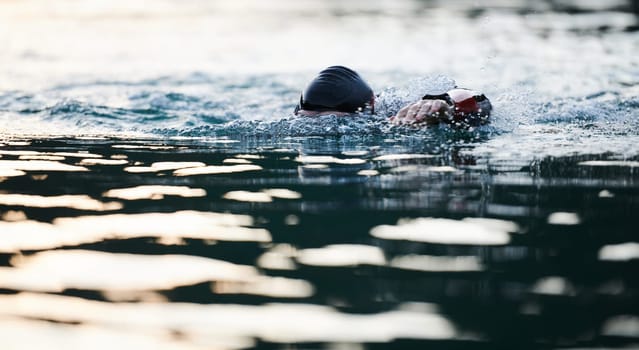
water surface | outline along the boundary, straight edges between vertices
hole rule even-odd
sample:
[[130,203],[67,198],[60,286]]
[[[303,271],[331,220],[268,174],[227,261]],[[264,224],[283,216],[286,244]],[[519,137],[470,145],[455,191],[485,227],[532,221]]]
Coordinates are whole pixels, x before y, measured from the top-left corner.
[[[629,2],[457,2],[445,5],[428,1],[309,1],[159,2],[152,7],[140,2],[0,1],[0,77],[0,161],[0,331],[3,348],[296,349],[536,349],[633,348],[639,343],[638,258],[637,217],[639,192],[637,19]],[[296,118],[291,114],[302,88],[322,67],[345,64],[361,72],[378,94],[379,114],[351,117]],[[483,90],[495,106],[493,124],[474,129],[393,127],[387,116],[425,93],[440,92],[457,85]]]

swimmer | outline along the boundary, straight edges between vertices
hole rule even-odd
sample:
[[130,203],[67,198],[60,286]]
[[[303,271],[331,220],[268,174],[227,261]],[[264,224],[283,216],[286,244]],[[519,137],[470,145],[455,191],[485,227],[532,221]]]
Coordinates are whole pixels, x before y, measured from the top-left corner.
[[[301,94],[299,103],[295,109],[295,115],[306,116],[315,116],[331,114],[341,116],[364,112],[375,114],[375,96],[372,89],[354,70],[341,66],[331,66],[320,72]],[[433,125],[444,123],[459,126],[476,126],[488,123],[492,107],[491,103],[484,95],[468,89],[455,88],[445,93],[437,95],[424,95],[422,99],[409,104],[400,109],[398,113],[390,118],[391,123],[398,125]]]

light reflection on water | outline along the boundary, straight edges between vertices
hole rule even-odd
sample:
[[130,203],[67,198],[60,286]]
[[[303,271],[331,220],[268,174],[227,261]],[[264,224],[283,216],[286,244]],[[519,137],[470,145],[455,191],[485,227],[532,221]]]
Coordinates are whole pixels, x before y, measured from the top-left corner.
[[[49,249],[66,246],[91,243],[111,239],[128,239],[140,237],[155,237],[161,239],[192,238],[214,241],[218,240],[241,241],[270,242],[271,238],[269,232],[262,228],[245,227],[253,224],[253,220],[250,216],[208,212],[184,211],[169,213],[114,214],[95,216],[60,217],[55,218],[52,223],[32,220],[0,221],[0,226],[4,235],[0,245],[0,252],[14,253],[23,250],[34,250]],[[67,208],[79,209],[74,205]],[[80,206],[80,209],[94,209]],[[64,204],[59,202],[55,204]]]
[[[4,148],[2,161],[7,171],[22,169],[23,175],[3,179],[0,196],[0,258],[0,320],[5,344],[35,344],[24,337],[26,331],[42,332],[53,345],[62,340],[53,334],[68,334],[81,344],[83,338],[106,339],[125,348],[137,344],[150,347],[161,339],[169,349],[216,345],[220,349],[259,348],[294,342],[318,349],[337,343],[362,343],[365,348],[379,343],[394,348],[462,346],[468,348],[511,346],[535,347],[556,344],[553,337],[561,337],[561,344],[587,347],[633,342],[636,316],[632,313],[637,255],[633,216],[637,191],[635,172],[606,172],[606,182],[617,182],[617,188],[591,181],[601,174],[573,168],[566,179],[559,165],[597,161],[606,155],[560,159],[550,158],[501,171],[413,148],[380,150],[369,144],[315,149],[300,139],[296,150],[273,142],[252,148],[243,143],[223,143],[182,140],[138,140],[138,148],[113,148],[122,140],[38,139]],[[85,171],[59,172],[55,169],[83,161],[73,157],[56,162],[56,167],[39,168],[41,160],[15,160],[30,149],[49,155],[64,150],[91,152],[98,159],[127,158],[127,164],[87,164]],[[261,168],[253,171],[209,172],[178,177],[177,170],[225,168],[251,165]],[[155,169],[148,172],[128,172],[131,163]],[[227,159],[249,159],[251,164],[224,165]],[[455,168],[454,172],[419,170],[431,168]],[[119,206],[100,213],[115,198]],[[378,173],[372,176],[357,175],[364,169]],[[582,317],[585,306],[592,317]],[[509,175],[520,180],[503,181]]]
[[[435,312],[428,312],[409,304],[404,307],[373,315],[359,315],[343,313],[329,307],[305,304],[270,304],[261,306],[241,305],[202,305],[183,303],[164,304],[160,303],[127,303],[113,304],[70,297],[41,295],[24,293],[20,295],[0,297],[0,304],[7,316],[23,316],[28,319],[45,319],[61,321],[66,323],[77,322],[123,333],[137,332],[150,338],[175,331],[182,335],[181,340],[192,346],[202,342],[224,342],[231,349],[236,348],[238,340],[243,340],[242,345],[250,344],[253,337],[277,343],[313,342],[385,342],[398,337],[425,339],[450,339],[456,336],[455,328],[444,318]],[[6,333],[7,339],[12,339],[12,334]],[[77,329],[82,337],[83,327]]]
[[112,198],[117,198],[127,200],[134,200],[145,199],[162,200],[166,195],[185,197],[201,197],[206,196],[206,192],[204,189],[196,188],[190,188],[186,186],[178,186],[142,185],[140,186],[125,188],[111,189],[101,195],[105,197]]
[[106,202],[106,203],[95,200],[86,195],[73,195],[51,196],[23,195],[19,194],[0,194],[0,205],[13,206],[38,207],[44,208],[51,207],[63,207],[81,210],[104,211],[112,211],[122,209],[123,206],[117,202]]
[[252,267],[238,265],[218,260],[182,255],[139,255],[106,253],[83,250],[58,250],[38,253],[32,256],[12,259],[10,263],[13,267],[0,270],[2,288],[20,290],[61,292],[66,289],[131,291],[142,290],[164,290],[186,285],[191,285],[206,281],[249,281],[258,274]]

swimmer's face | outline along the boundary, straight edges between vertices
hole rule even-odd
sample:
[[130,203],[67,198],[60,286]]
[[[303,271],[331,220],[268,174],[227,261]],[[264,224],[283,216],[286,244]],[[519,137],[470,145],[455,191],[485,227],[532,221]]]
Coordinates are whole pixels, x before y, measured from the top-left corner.
[[[329,110],[325,111],[317,111],[307,110],[296,108],[294,115],[311,117],[327,115],[344,116],[355,114],[355,113],[344,112],[340,111],[333,111]],[[375,96],[376,95],[372,94],[369,102],[365,104],[365,106],[359,109],[356,113],[360,113],[375,114]]]
[[328,115],[343,116],[347,116],[351,114],[351,113],[346,112],[334,111],[314,111],[304,110],[302,109],[295,112],[295,115],[301,116],[312,117]]

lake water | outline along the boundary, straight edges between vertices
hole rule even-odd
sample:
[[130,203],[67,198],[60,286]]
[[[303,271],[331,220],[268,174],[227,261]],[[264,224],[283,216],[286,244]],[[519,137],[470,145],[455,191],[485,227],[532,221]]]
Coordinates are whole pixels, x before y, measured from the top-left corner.
[[[636,2],[616,1],[311,1],[156,1],[152,6],[142,1],[4,1],[0,1],[0,258],[0,347],[4,349],[450,349],[623,349],[639,347],[639,27]],[[303,87],[319,70],[338,63],[359,71],[379,95],[377,116],[298,118],[291,115]],[[427,93],[438,93],[457,85],[482,90],[494,104],[493,123],[474,129],[395,127],[386,121],[399,107]]]

